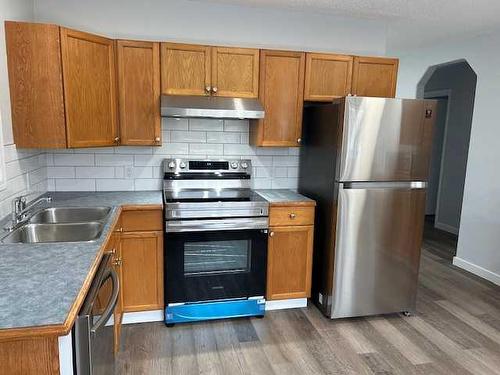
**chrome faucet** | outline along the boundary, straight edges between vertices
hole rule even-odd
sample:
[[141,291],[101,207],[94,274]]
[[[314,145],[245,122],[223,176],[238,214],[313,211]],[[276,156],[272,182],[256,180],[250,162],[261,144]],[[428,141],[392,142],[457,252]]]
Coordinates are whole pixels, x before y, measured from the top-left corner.
[[28,205],[27,200],[27,196],[20,196],[13,199],[12,204],[11,222],[11,226],[4,229],[11,231],[15,229],[18,224],[26,220],[27,216],[26,214],[34,207],[39,204],[43,202],[51,202],[53,198],[49,197],[40,197],[32,201]]

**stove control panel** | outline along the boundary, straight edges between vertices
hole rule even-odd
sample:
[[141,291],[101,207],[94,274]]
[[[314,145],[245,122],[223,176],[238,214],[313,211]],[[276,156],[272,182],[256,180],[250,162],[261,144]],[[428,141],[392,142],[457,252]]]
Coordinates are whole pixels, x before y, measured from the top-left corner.
[[251,160],[247,159],[209,160],[181,159],[178,158],[174,159],[165,159],[163,162],[164,173],[177,173],[181,174],[186,173],[215,173],[213,174],[222,173],[224,174],[229,173],[243,173],[250,175],[252,170],[251,165]]

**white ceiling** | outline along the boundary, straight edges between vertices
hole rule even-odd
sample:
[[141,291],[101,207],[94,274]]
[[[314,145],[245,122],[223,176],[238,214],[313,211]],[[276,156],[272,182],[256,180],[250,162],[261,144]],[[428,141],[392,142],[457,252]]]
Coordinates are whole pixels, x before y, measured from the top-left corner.
[[425,44],[433,40],[468,35],[472,36],[500,29],[500,0],[495,0],[204,0],[211,2],[260,7],[288,9],[318,13],[327,13],[358,18],[366,18],[378,20],[387,26],[389,47],[403,47],[407,45],[420,45]]

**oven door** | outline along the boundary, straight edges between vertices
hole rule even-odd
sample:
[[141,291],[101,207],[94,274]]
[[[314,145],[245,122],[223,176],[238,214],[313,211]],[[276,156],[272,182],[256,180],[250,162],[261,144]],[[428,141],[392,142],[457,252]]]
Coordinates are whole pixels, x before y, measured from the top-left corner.
[[267,229],[223,229],[203,231],[194,229],[190,231],[180,231],[166,234],[165,241],[165,297],[167,304],[255,297],[265,295],[267,262]]

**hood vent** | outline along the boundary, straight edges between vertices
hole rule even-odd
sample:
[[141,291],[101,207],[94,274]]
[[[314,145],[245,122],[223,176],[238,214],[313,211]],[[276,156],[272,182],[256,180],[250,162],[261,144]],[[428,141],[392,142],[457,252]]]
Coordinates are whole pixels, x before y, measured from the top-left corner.
[[185,117],[208,118],[248,119],[257,119],[264,118],[264,108],[258,99],[248,98],[232,98],[208,96],[185,96],[161,95],[161,117]]

